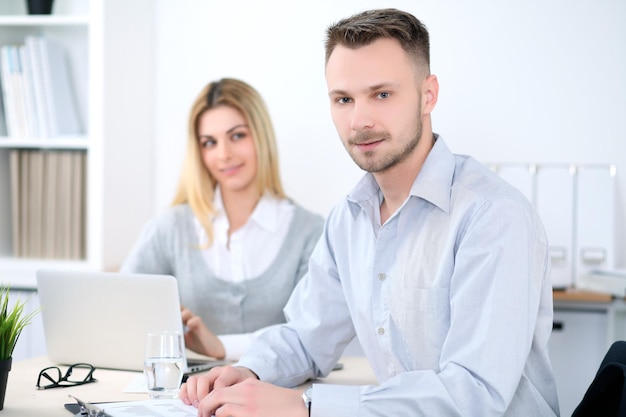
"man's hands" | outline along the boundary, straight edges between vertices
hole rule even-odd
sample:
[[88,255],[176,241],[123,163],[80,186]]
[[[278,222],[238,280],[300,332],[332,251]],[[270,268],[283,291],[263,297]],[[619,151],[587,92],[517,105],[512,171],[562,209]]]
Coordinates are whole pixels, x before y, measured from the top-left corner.
[[179,395],[184,403],[199,408],[198,417],[229,417],[308,417],[308,412],[301,397],[303,391],[292,389],[283,388],[264,382],[260,382],[252,371],[245,367],[214,367],[208,373],[196,376],[191,376],[186,383],[182,385]]
[[198,407],[200,401],[212,391],[216,389],[222,388],[236,384],[250,378],[257,379],[257,376],[249,369],[242,367],[234,367],[229,366],[225,367],[218,367],[212,368],[209,372],[198,375],[193,375],[188,378],[187,382],[182,385],[179,394],[179,396],[184,403]]
[[226,354],[224,346],[218,337],[212,332],[208,328],[203,322],[201,318],[185,307],[181,307],[181,314],[183,323],[187,328],[184,335],[185,346],[191,350],[197,353],[219,359],[224,359]]
[[[303,391],[278,387],[268,383],[260,382],[256,374],[247,368],[227,366],[228,367],[216,367],[204,374],[191,376],[181,387],[179,394],[180,399],[186,404],[197,407],[199,417],[284,417],[308,417],[308,412],[301,397]],[[186,347],[195,352],[222,360],[225,356],[225,349],[219,338],[208,329],[201,319],[188,309],[183,307],[181,313],[183,322],[187,329],[184,336]]]

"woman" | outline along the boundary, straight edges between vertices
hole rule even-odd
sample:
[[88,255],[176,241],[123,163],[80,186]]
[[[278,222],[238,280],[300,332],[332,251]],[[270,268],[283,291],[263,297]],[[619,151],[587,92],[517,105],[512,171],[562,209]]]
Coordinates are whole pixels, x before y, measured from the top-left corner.
[[284,193],[279,175],[277,149],[274,132],[267,108],[258,92],[240,80],[227,78],[207,84],[193,104],[189,120],[187,151],[178,189],[171,207],[148,224],[121,269],[126,272],[169,274],[177,278],[183,311],[182,318],[186,327],[185,342],[189,349],[211,357],[236,359],[244,352],[255,333],[268,326],[286,321],[282,309],[296,284],[307,271],[309,257],[322,231],[323,219],[291,201]]

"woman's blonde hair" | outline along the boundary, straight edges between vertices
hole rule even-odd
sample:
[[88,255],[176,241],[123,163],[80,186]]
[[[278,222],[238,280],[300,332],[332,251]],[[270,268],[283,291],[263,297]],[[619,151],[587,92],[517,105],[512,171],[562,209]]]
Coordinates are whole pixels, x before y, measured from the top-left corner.
[[273,127],[268,110],[260,94],[248,84],[237,79],[225,78],[207,84],[201,91],[192,105],[188,123],[187,149],[177,191],[171,205],[188,204],[205,231],[208,239],[206,246],[210,246],[213,241],[212,217],[216,214],[213,202],[217,181],[211,176],[202,159],[198,134],[199,119],[206,111],[221,106],[227,106],[239,111],[247,122],[255,145],[257,161],[256,185],[260,196],[266,193],[277,198],[286,198],[280,179],[277,146]]

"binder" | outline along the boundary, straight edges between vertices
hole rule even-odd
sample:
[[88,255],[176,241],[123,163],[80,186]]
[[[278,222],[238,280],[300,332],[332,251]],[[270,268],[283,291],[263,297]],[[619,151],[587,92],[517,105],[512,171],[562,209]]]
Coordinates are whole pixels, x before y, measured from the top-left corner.
[[62,48],[52,41],[45,37],[41,37],[38,42],[39,50],[42,59],[43,89],[45,100],[46,113],[49,115],[50,129],[50,136],[73,135],[77,135],[81,133],[81,128],[78,119],[78,115],[65,54]]
[[622,298],[626,297],[626,270],[609,270],[595,269],[580,275],[578,283],[578,287],[582,289],[609,294]]

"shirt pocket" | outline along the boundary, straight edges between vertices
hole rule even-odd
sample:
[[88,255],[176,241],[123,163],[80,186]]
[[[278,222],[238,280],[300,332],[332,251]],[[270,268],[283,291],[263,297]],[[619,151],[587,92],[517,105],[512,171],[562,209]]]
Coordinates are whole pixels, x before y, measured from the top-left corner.
[[438,288],[409,288],[411,289],[404,288],[400,293],[400,306],[403,310],[427,314],[438,314],[445,313],[449,308],[449,287]]
[[404,343],[403,344],[410,353],[415,369],[438,368],[440,352],[449,328],[450,315],[449,298],[449,287],[444,287],[423,289],[404,289],[397,294],[390,310],[393,321]]

